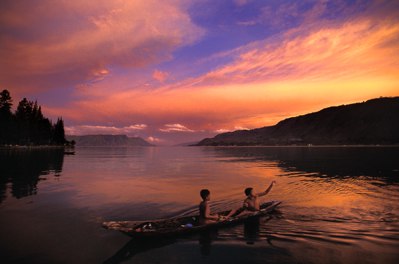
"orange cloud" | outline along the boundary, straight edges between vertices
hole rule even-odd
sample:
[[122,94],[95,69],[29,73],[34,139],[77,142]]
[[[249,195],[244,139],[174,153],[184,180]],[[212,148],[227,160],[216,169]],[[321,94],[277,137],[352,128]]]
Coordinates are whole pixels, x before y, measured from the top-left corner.
[[284,39],[268,39],[250,44],[232,52],[238,53],[238,58],[234,62],[210,72],[201,77],[182,84],[183,87],[189,85],[196,86],[245,83],[255,83],[260,82],[267,83],[290,80],[350,80],[354,78],[374,76],[378,75],[383,78],[397,75],[397,61],[395,57],[399,54],[398,44],[395,40],[399,32],[399,24],[379,22],[363,19],[364,20],[352,21],[338,26],[334,25],[323,25],[316,28],[298,30],[284,35]]
[[[364,20],[359,20],[337,25],[332,25],[305,30],[300,34],[296,33],[281,42],[274,42],[269,39],[250,44],[235,51],[238,59],[229,64],[196,78],[187,80],[153,90],[139,89],[122,91],[114,94],[76,102],[72,108],[59,110],[70,118],[84,122],[84,117],[80,117],[73,108],[85,111],[91,119],[97,117],[101,120],[118,116],[121,121],[128,122],[132,116],[140,123],[151,118],[155,124],[183,122],[193,130],[212,130],[225,129],[229,130],[239,127],[251,128],[273,124],[285,117],[319,109],[329,105],[356,102],[379,96],[393,96],[399,94],[399,70],[397,58],[399,51],[397,42],[391,42],[399,33],[399,24]],[[99,94],[107,89],[99,84],[94,90]]]

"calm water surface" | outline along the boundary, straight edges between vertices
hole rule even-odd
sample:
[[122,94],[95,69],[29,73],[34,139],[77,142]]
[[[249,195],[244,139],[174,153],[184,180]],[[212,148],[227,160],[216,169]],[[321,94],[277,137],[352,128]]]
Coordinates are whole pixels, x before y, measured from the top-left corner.
[[[323,263],[399,263],[399,148],[389,147],[246,147],[205,148],[197,147],[150,147],[146,148],[76,148],[76,155],[64,155],[62,151],[52,150],[12,150],[0,149],[0,263],[229,263]],[[109,220],[137,220],[161,218],[196,213],[200,188],[210,188],[212,195],[212,211],[217,211],[239,206],[244,198],[243,188],[251,186],[260,191],[264,190],[273,179],[278,183],[264,200],[282,200],[283,204],[275,214],[232,227],[207,232],[187,237],[151,240],[133,240],[118,232],[101,229],[101,222]]]

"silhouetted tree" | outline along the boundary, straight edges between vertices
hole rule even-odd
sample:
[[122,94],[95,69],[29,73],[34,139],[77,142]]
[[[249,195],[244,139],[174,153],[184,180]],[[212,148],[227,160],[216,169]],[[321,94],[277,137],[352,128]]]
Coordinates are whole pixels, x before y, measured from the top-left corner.
[[39,138],[37,144],[50,144],[52,139],[52,125],[49,119],[47,118],[43,118],[39,120],[38,127]]
[[12,99],[8,90],[3,90],[0,94],[0,144],[6,144],[12,141],[13,132],[14,128],[13,115],[11,112],[12,103]]
[[3,114],[7,114],[11,115],[12,99],[8,90],[3,90],[0,94],[0,113]]
[[54,125],[53,142],[56,144],[65,144],[66,142],[65,136],[64,125],[62,118],[58,118],[56,124]]
[[0,145],[7,144],[19,144],[28,145],[32,144],[36,145],[51,144],[63,145],[63,144],[68,143],[65,138],[64,126],[62,118],[58,119],[56,124],[53,125],[49,119],[44,117],[41,108],[36,101],[30,101],[24,98],[20,101],[14,115],[11,111],[12,103],[12,99],[9,92],[7,90],[3,90],[0,94]]
[[30,135],[31,141],[35,144],[49,144],[51,141],[51,136],[52,127],[51,123],[48,119],[44,117],[41,111],[41,107],[39,106],[38,105],[36,100],[33,104],[32,112],[29,119],[30,127]]
[[19,103],[15,114],[16,116],[17,123],[18,129],[18,138],[19,144],[27,144],[31,143],[31,130],[30,126],[32,113],[33,109],[33,102],[28,101],[25,97]]

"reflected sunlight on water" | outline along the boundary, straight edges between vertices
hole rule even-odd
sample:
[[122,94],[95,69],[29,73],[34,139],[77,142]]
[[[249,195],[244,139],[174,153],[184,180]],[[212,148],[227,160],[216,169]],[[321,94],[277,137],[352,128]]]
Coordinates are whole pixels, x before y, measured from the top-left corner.
[[[154,261],[175,262],[171,254],[177,254],[180,263],[221,262],[233,249],[242,254],[231,260],[236,263],[244,256],[251,262],[294,262],[328,262],[345,263],[350,262],[395,263],[398,258],[399,232],[399,148],[360,148],[240,147],[213,148],[185,147],[150,147],[145,148],[77,148],[75,156],[65,156],[61,153],[48,150],[0,150],[0,162],[3,169],[0,178],[0,247],[6,249],[3,259],[13,261],[26,258],[33,262],[59,262],[68,251],[68,257],[60,262],[101,262],[111,257],[112,263],[118,263],[123,253],[112,255],[128,241],[123,235],[100,229],[100,223],[105,220],[140,220],[192,214],[196,213],[200,189],[207,188],[212,192],[212,211],[219,211],[240,206],[244,197],[243,189],[250,186],[259,191],[264,190],[274,179],[278,183],[264,200],[283,200],[278,212],[270,217],[261,218],[258,223],[248,223],[220,230],[214,234],[203,234],[189,238],[170,241],[130,242],[119,251],[130,254],[136,264]],[[35,244],[33,237],[41,237],[41,245]],[[86,248],[86,253],[82,255],[78,250],[82,247]],[[54,239],[61,239],[62,243],[54,243]],[[192,253],[181,253],[182,248]]]

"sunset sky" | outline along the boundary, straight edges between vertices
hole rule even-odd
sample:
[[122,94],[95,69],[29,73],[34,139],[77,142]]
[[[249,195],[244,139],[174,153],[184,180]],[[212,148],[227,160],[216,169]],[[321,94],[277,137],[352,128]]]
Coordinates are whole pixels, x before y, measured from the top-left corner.
[[8,89],[14,100],[14,110],[21,97],[39,101],[45,115],[53,119],[63,116],[67,134],[122,134],[141,137],[155,144],[172,144],[195,141],[221,132],[272,125],[285,118],[319,110],[327,106],[346,104],[383,96],[399,96],[399,1],[325,0],[286,1],[278,0],[219,0],[127,1],[123,0],[69,1],[38,0],[27,1],[1,0],[0,5],[0,90]]

